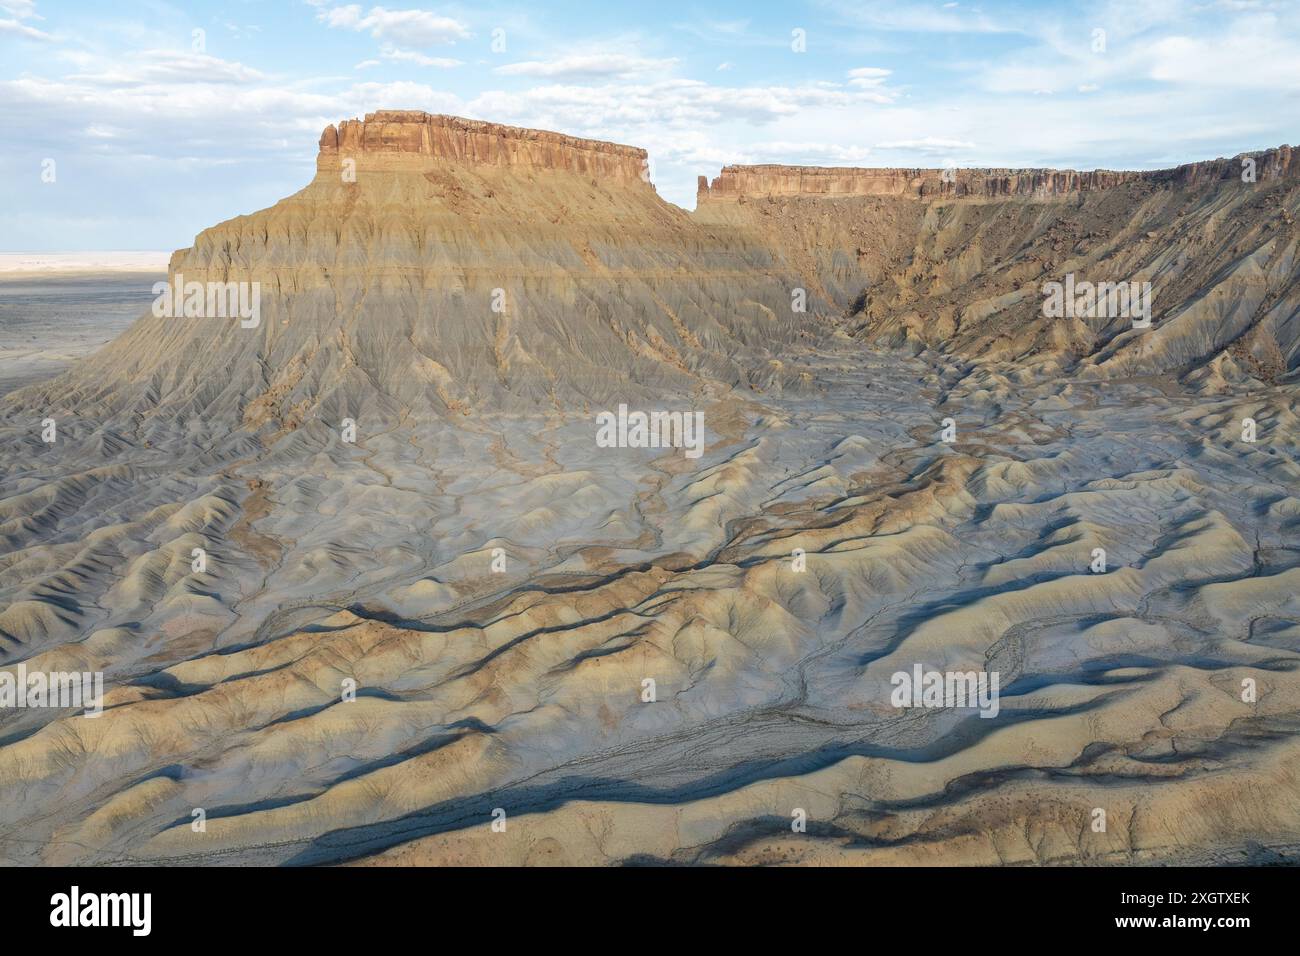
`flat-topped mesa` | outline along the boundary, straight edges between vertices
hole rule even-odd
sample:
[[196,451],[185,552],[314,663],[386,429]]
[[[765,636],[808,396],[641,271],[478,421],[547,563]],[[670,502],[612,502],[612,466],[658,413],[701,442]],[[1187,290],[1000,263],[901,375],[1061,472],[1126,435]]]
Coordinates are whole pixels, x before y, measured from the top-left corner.
[[[1239,154],[1231,159],[1220,158],[1188,164],[1171,169],[1154,171],[1145,175],[1155,180],[1185,187],[1192,187],[1215,181],[1251,181],[1264,183],[1287,179],[1300,178],[1300,152],[1287,145],[1264,150]],[[1252,175],[1252,180],[1243,179],[1248,170]]]
[[622,182],[645,179],[647,155],[645,149],[549,132],[417,111],[388,110],[367,114],[364,120],[351,119],[326,127],[321,137],[317,166],[320,171],[337,171],[350,158],[358,169],[421,169],[432,160],[483,166],[557,170]]
[[1141,173],[1039,169],[958,169],[811,167],[778,165],[726,166],[710,185],[704,177],[699,177],[697,202],[736,201],[751,198],[798,196],[882,196],[923,199],[949,197],[994,198],[1006,196],[1047,197],[1112,186],[1140,177]]
[[1192,187],[1220,181],[1240,181],[1252,160],[1254,181],[1267,182],[1300,175],[1300,161],[1289,145],[1274,149],[1154,171],[1023,169],[953,169],[814,167],[783,165],[735,165],[724,167],[711,184],[705,176],[698,177],[697,202],[735,202],[753,198],[808,196],[817,197],[882,196],[924,199],[1025,197],[1042,199],[1110,188],[1138,180],[1175,187]]

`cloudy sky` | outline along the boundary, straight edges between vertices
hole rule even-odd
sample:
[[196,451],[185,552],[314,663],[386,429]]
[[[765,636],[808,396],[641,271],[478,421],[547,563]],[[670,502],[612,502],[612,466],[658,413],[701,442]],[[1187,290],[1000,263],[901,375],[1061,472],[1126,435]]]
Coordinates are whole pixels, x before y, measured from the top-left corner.
[[665,198],[692,209],[696,178],[732,161],[875,166],[1024,166],[1152,168],[1300,141],[1300,12],[1292,0],[1119,0],[1113,3],[818,0],[807,3],[724,2],[456,3],[371,5],[318,0],[112,0],[0,0],[0,251],[152,250],[185,247],[201,228],[269,205],[303,186],[313,174],[317,139],[324,125],[381,108],[424,109],[646,146],[656,187]]

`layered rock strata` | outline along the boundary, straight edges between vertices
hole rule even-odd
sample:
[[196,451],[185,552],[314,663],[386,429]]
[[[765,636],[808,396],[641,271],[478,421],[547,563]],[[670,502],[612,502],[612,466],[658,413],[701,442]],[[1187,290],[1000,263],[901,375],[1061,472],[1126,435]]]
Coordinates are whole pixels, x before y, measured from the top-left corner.
[[[171,280],[259,282],[260,318],[149,317],[65,376],[6,395],[0,416],[0,670],[104,675],[103,714],[87,720],[75,705],[0,709],[0,861],[29,864],[579,863],[1019,863],[1276,862],[1300,846],[1300,450],[1297,446],[1295,184],[1289,152],[1273,151],[1250,184],[1226,161],[1042,197],[1064,174],[1010,173],[991,195],[909,195],[913,175],[789,174],[800,193],[708,200],[692,215],[663,202],[635,171],[639,150],[419,113],[380,113],[326,132],[314,181],[275,207],[209,228],[173,257]],[[1140,334],[1125,320],[1045,319],[1040,288],[1073,272],[1082,280],[1135,278],[1155,286],[1156,322]],[[700,458],[666,447],[608,447],[595,440],[592,411],[620,405],[707,411]],[[998,715],[894,702],[894,676],[920,667],[1001,675]]]
[[816,167],[772,164],[727,166],[710,182],[704,175],[698,178],[697,203],[778,197],[807,196],[819,197],[882,196],[932,199],[1021,197],[1041,199],[1107,189],[1134,182],[1188,187],[1240,179],[1246,159],[1254,166],[1250,175],[1262,183],[1300,176],[1300,165],[1289,145],[1261,152],[1152,171],[1024,169],[959,169]]
[[386,159],[395,166],[404,157],[424,157],[479,166],[518,167],[569,172],[585,176],[608,177],[623,183],[645,178],[648,154],[644,149],[563,135],[558,133],[413,111],[377,111],[360,120],[354,119],[326,127],[320,139],[318,170],[338,170],[347,158],[364,163],[363,168],[383,168]]
[[[701,179],[696,221],[761,240],[796,273],[793,281],[815,291],[846,316],[852,333],[895,346],[938,349],[977,363],[1013,363],[1052,375],[1083,365],[1085,375],[1107,378],[1156,373],[1188,374],[1213,365],[1209,381],[1279,378],[1300,366],[1300,285],[1295,264],[1300,253],[1300,164],[1293,149],[1286,147],[1150,172],[1023,170],[957,170],[952,183],[938,170],[870,170],[768,166],[726,167],[709,187]],[[1150,326],[1137,328],[1130,310],[1108,306],[1055,315],[1045,308],[1046,288],[1070,283],[1123,285],[1150,295]]]

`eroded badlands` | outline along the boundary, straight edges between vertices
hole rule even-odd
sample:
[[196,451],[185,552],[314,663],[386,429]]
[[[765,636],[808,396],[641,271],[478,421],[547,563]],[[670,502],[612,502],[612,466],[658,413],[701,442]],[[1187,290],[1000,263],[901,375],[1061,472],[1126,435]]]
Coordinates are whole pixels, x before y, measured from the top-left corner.
[[[1300,173],[1287,148],[1258,155],[1258,181],[1242,182],[1234,159],[1154,175],[964,170],[955,187],[934,171],[726,172],[691,215],[662,202],[641,176],[641,150],[422,114],[381,113],[325,131],[316,180],[274,208],[211,228],[173,257],[173,273],[262,283],[262,322],[142,318],[111,345],[62,374],[0,398],[0,648],[4,669],[104,672],[104,715],[32,708],[0,714],[0,854],[7,863],[427,864],[1235,862],[1289,857],[1300,840],[1300,496],[1294,371],[1300,362],[1295,255]],[[1039,288],[1065,274],[1154,284],[1154,324],[1043,318]],[[1001,707],[991,720],[970,709],[892,707],[890,676],[915,667],[999,673]],[[596,415],[619,407],[703,412],[704,451],[598,447]],[[44,418],[60,423],[57,442],[41,441]]]

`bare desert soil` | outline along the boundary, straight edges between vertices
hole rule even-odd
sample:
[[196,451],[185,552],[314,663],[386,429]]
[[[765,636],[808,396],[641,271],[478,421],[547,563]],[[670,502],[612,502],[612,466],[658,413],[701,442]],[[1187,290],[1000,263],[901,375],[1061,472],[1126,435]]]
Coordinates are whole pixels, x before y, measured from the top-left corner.
[[[814,398],[723,399],[706,407],[710,443],[703,458],[592,446],[589,420],[504,418],[367,435],[352,449],[313,435],[314,452],[286,469],[177,464],[177,454],[141,449],[75,475],[36,462],[5,479],[8,541],[28,522],[50,530],[4,557],[6,650],[35,670],[105,669],[111,688],[103,718],[23,712],[7,717],[0,769],[8,783],[3,844],[10,862],[573,862],[921,862],[1148,861],[1208,847],[1230,859],[1295,833],[1300,482],[1286,414],[1272,414],[1254,446],[1236,440],[1237,419],[1276,406],[1279,395],[1200,400],[1170,395],[1153,383],[1052,384],[995,398],[951,381],[955,370],[847,341],[801,357],[822,388]],[[1004,684],[1001,715],[891,709],[888,676],[920,660],[937,669],[996,668]],[[208,574],[190,573],[192,546],[212,554]],[[191,808],[209,808],[206,834],[191,831]],[[958,442],[939,441],[940,419],[957,419]],[[338,699],[343,677],[363,688],[355,703]],[[809,814],[807,835],[788,829],[795,807]],[[1088,568],[1097,545],[1110,556],[1105,575]],[[1258,701],[1240,701],[1244,677],[1258,681]],[[1089,828],[1095,807],[1108,810],[1107,833]],[[506,833],[490,830],[495,807],[508,812]],[[643,679],[656,680],[657,702],[641,702]],[[807,571],[792,571],[792,549],[806,550]],[[495,547],[506,553],[505,573],[490,570]]]
[[53,377],[79,358],[85,357],[118,335],[148,307],[153,297],[150,291],[154,282],[165,279],[165,273],[82,273],[77,275],[0,272],[0,395],[21,386]]
[[[931,196],[938,171],[867,171],[849,178],[761,171],[715,185],[695,215],[667,206],[638,177],[640,150],[423,114],[383,113],[327,129],[313,184],[269,210],[206,229],[170,266],[190,278],[255,278],[264,288],[260,324],[144,317],[94,355],[51,378],[46,353],[72,356],[87,340],[74,322],[51,333],[38,289],[4,319],[15,389],[0,401],[0,659],[4,671],[103,671],[104,716],[39,708],[0,713],[0,860],[18,864],[1141,864],[1291,860],[1300,836],[1300,450],[1297,446],[1296,169],[1288,150],[1262,157],[1257,191],[1232,179],[1231,163],[1108,177],[992,171]],[[1153,328],[1138,334],[1127,320],[1049,322],[1034,297],[1044,277],[1073,271],[1163,281]],[[705,452],[598,446],[595,416],[617,406],[704,412]],[[999,674],[999,713],[892,706],[891,676],[915,668]],[[355,183],[338,176],[347,155],[360,156]],[[43,418],[59,421],[58,441],[41,441]],[[792,289],[807,293],[807,313],[791,312]]]

